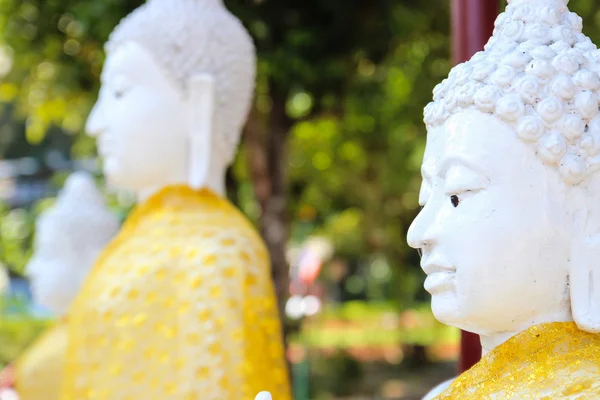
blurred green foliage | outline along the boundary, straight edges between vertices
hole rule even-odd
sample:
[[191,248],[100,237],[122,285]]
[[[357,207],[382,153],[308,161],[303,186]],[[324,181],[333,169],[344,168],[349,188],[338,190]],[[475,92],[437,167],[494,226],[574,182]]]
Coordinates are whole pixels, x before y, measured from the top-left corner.
[[24,267],[29,257],[31,250],[31,242],[34,219],[32,214],[23,209],[19,209],[11,210],[7,207],[0,204],[0,252],[3,256],[2,264],[11,266],[11,269],[21,271]]
[[344,349],[370,347],[413,345],[426,346],[443,343],[455,343],[458,338],[458,330],[442,324],[433,317],[428,304],[399,314],[395,304],[355,302],[348,302],[340,306],[331,307],[310,321],[304,324],[302,333],[297,337],[297,343],[316,348],[329,348]]
[[[24,310],[24,305],[22,299],[14,298],[8,298],[0,296],[0,329],[0,370],[9,363],[13,362],[22,351],[35,340],[38,335],[49,325],[49,321],[36,319],[26,314]],[[11,315],[6,315],[10,307]]]

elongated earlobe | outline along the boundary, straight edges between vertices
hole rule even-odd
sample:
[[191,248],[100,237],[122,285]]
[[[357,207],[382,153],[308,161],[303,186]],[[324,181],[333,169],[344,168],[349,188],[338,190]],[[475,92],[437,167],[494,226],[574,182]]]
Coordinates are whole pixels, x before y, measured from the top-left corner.
[[596,333],[600,333],[600,271],[598,262],[600,259],[600,234],[596,234],[579,241],[580,243],[571,258],[569,268],[569,280],[572,316],[574,320],[580,329],[590,332]]
[[213,76],[208,74],[199,74],[190,78],[189,85],[190,94],[189,135],[190,142],[189,161],[189,186],[193,189],[199,189],[206,186],[210,170],[212,150],[212,138],[214,122],[214,112],[215,86]]

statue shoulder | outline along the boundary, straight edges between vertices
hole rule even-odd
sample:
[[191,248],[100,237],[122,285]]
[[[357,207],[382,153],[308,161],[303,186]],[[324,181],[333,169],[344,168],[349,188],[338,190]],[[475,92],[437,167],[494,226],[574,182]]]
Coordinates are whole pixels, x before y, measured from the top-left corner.
[[451,378],[451,379],[445,381],[439,384],[424,396],[422,400],[432,400],[445,391],[453,382],[455,378]]
[[68,329],[66,323],[61,322],[47,329],[25,352],[15,365],[15,373],[20,376],[25,375],[36,374],[36,372],[43,372],[46,368],[61,364],[66,351],[68,340]]
[[15,364],[13,373],[14,383],[14,387],[22,398],[39,398],[54,399],[58,397],[62,375],[62,368],[59,367],[64,364],[68,343],[68,336],[66,323],[61,322],[50,328],[36,341],[33,344]]

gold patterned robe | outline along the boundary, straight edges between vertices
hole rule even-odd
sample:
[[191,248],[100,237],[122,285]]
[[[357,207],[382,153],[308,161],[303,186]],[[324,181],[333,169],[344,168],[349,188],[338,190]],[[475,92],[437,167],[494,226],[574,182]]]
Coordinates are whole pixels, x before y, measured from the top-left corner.
[[47,331],[24,352],[15,365],[15,389],[19,396],[20,400],[59,400],[60,394],[62,376],[62,370],[67,344],[67,325],[65,321],[61,321]]
[[545,400],[560,399],[600,399],[600,335],[582,331],[573,323],[549,323],[533,327],[516,335],[483,357],[481,361],[457,378],[448,389],[435,399],[541,399]]
[[234,400],[251,399],[262,390],[271,391],[276,400],[287,400],[291,398],[287,375],[275,294],[272,286],[268,254],[260,237],[242,214],[228,202],[207,190],[196,192],[185,186],[174,186],[162,190],[136,209],[128,219],[119,234],[100,257],[70,312],[69,345],[61,400],[172,400]]

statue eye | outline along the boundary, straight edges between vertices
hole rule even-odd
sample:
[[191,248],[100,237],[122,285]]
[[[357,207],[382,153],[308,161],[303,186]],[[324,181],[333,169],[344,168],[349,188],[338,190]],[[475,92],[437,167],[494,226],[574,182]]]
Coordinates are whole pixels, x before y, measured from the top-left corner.
[[450,198],[451,202],[453,206],[453,207],[457,208],[460,202],[460,200],[458,196],[456,195],[452,195]]
[[124,91],[120,90],[118,90],[114,92],[114,94],[115,98],[119,99],[119,98],[123,97],[124,93]]

